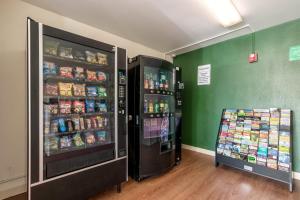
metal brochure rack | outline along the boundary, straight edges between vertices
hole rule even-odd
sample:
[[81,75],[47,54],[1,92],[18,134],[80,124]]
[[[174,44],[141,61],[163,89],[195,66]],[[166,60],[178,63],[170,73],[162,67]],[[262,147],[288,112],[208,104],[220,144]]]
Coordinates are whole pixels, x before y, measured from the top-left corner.
[[[215,152],[216,150],[215,164],[217,168],[221,164],[262,176],[288,184],[290,193],[293,189],[292,166],[292,126],[292,111],[287,109],[270,108],[272,109],[223,109],[217,138]],[[262,137],[263,134],[267,135],[268,139]],[[277,143],[276,142],[276,133],[278,134]],[[250,127],[247,125],[251,120]],[[272,118],[272,115],[279,116]],[[255,143],[257,149],[255,152]],[[246,133],[250,131],[250,135]]]

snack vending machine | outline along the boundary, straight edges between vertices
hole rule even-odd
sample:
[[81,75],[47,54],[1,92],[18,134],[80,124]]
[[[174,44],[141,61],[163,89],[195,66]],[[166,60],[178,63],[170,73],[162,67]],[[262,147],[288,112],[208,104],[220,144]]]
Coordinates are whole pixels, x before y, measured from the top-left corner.
[[119,191],[121,183],[127,180],[127,59],[126,50],[124,49],[60,30],[28,19],[28,39],[27,43],[28,61],[28,199],[37,200],[69,199],[76,200],[86,199],[107,187],[116,185]]
[[182,96],[182,92],[184,88],[184,84],[182,81],[182,68],[176,66],[176,76],[175,95],[175,122],[176,126],[175,131],[175,158],[176,164],[179,164],[181,160],[181,148],[182,140],[182,109],[183,103]]
[[146,56],[137,56],[129,61],[128,79],[129,95],[129,119],[129,173],[135,180],[139,181],[147,177],[159,174],[172,168],[175,163],[175,152],[174,154],[175,145],[175,69],[172,64],[164,60],[154,58]]

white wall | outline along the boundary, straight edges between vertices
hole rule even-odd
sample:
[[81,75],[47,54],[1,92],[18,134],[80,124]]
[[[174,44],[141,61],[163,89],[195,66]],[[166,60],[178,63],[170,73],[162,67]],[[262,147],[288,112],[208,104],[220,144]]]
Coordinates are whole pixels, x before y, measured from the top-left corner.
[[28,16],[39,22],[58,28],[121,47],[127,49],[129,58],[139,54],[143,54],[157,57],[164,58],[164,54],[136,43],[81,23],[77,22],[73,20],[28,4],[19,0],[1,0],[0,5],[0,85],[0,164],[0,199],[25,191],[25,182],[27,161],[26,110],[26,51],[26,19]]

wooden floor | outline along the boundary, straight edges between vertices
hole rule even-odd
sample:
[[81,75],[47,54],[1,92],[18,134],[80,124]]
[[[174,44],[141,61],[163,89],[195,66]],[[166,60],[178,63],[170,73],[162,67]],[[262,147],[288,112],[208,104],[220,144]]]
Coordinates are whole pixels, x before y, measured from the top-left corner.
[[[132,180],[126,183],[122,184],[122,193],[117,193],[115,188],[111,188],[89,200],[207,200],[300,200],[300,181],[295,181],[295,189],[293,193],[289,193],[287,185],[261,177],[227,167],[221,166],[217,168],[214,167],[213,157],[194,152],[187,150],[183,150],[183,159],[181,164],[165,174],[160,176],[147,179],[139,183]],[[11,198],[8,200],[21,200],[26,199],[24,194],[17,197],[19,198]]]
[[169,172],[160,176],[147,179],[139,183],[132,180],[122,185],[122,193],[117,193],[115,187],[89,200],[187,200],[200,200],[204,199],[215,200],[280,200],[300,200],[300,181],[295,181],[295,190],[293,193],[289,193],[287,185],[261,177],[227,167],[221,166],[217,168],[214,167],[213,157],[201,154],[187,150],[183,150],[183,159],[181,164]]

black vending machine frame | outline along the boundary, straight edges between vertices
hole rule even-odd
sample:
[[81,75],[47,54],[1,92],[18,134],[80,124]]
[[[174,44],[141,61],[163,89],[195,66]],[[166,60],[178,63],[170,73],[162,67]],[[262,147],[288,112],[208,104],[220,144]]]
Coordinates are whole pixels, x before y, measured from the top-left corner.
[[182,156],[182,111],[183,102],[182,97],[182,92],[184,88],[184,84],[182,81],[182,68],[177,66],[175,67],[176,73],[175,93],[175,122],[176,126],[175,133],[175,157],[176,165],[177,165],[181,162]]
[[[175,143],[172,144],[172,149],[162,153],[160,151],[160,143],[156,143],[150,147],[152,148],[147,149],[147,153],[141,154],[141,147],[143,136],[143,124],[142,124],[144,105],[143,98],[144,100],[144,90],[142,81],[144,76],[144,67],[149,66],[155,68],[170,69],[174,70],[174,66],[169,62],[165,60],[149,56],[141,55],[135,57],[128,60],[129,64],[128,69],[128,102],[131,102],[128,106],[128,161],[129,175],[138,182],[148,177],[158,175],[170,170],[175,166]],[[152,117],[162,117],[164,114],[145,114],[145,116]],[[142,159],[149,161],[146,169],[142,163]],[[170,117],[171,116],[175,117],[175,113],[170,113]],[[174,93],[169,93],[169,95],[174,95]],[[175,91],[175,84],[174,89]]]
[[[128,180],[128,165],[127,154],[128,150],[127,127],[127,55],[126,50],[121,48],[104,43],[65,31],[51,27],[35,21],[27,17],[27,100],[28,103],[27,110],[28,115],[27,119],[28,149],[28,162],[27,191],[29,200],[48,200],[59,199],[63,200],[67,199],[78,200],[86,199],[104,190],[108,187],[116,186],[119,192],[121,189],[121,183]],[[114,107],[113,105],[115,132],[115,141],[113,153],[114,157],[109,160],[97,163],[88,162],[92,160],[86,160],[84,166],[53,177],[47,177],[45,173],[44,150],[42,140],[43,134],[40,130],[41,115],[41,96],[40,91],[42,91],[40,83],[42,75],[43,55],[42,45],[43,39],[43,35],[45,35],[105,51],[114,53],[114,65],[115,69],[114,78]],[[89,150],[84,153],[92,156],[89,158],[95,158],[95,152]],[[121,87],[125,95],[119,96],[119,91]],[[80,159],[81,154],[79,153],[77,161],[82,164],[83,163]],[[75,164],[70,161],[69,165]]]

